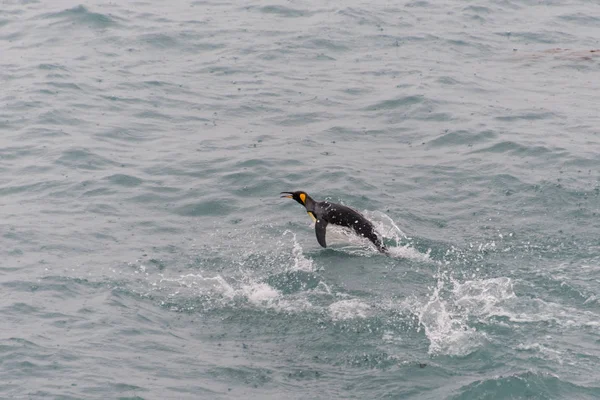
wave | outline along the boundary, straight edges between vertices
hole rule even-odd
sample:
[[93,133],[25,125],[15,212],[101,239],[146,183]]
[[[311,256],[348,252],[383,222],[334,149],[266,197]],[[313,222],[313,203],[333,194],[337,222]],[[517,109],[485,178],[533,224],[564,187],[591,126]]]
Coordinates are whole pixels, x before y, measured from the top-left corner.
[[578,385],[564,380],[557,376],[548,373],[530,372],[529,371],[509,375],[474,381],[474,382],[461,388],[459,393],[449,398],[456,400],[478,398],[563,398],[596,399],[600,396],[600,387]]
[[40,18],[57,20],[66,25],[72,26],[74,24],[78,24],[82,26],[98,29],[103,29],[114,26],[119,25],[119,18],[112,15],[108,15],[100,13],[92,12],[82,5],[81,5],[68,9],[58,12],[43,14]]

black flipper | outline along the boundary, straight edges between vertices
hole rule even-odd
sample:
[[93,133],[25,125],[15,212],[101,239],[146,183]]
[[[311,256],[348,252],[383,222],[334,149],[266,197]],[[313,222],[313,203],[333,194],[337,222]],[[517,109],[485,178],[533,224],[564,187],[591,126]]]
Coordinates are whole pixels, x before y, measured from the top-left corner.
[[327,247],[326,242],[326,228],[328,224],[328,222],[322,219],[317,219],[315,223],[315,231],[318,243],[324,248],[326,248]]
[[375,232],[373,232],[369,235],[367,235],[367,238],[375,245],[379,252],[386,254],[388,253],[388,249],[386,247],[379,238]]

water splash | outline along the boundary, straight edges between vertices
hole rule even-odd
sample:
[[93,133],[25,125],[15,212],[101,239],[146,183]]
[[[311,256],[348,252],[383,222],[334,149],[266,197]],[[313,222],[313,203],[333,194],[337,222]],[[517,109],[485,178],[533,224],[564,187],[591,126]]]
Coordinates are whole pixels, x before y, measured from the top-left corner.
[[303,253],[303,249],[297,240],[296,235],[293,231],[286,230],[283,235],[292,235],[293,246],[292,249],[292,254],[294,261],[294,265],[288,269],[295,271],[314,272],[313,260],[305,257]]
[[[205,311],[213,309],[240,308],[272,309],[288,312],[299,312],[315,308],[310,301],[311,296],[332,296],[331,289],[326,283],[318,280],[318,276],[314,274],[315,267],[312,259],[306,257],[293,232],[286,230],[274,254],[253,251],[241,253],[235,264],[237,271],[226,275],[214,272],[210,262],[198,266],[201,272],[176,275],[169,271],[156,271],[148,267],[138,260],[132,265],[133,273],[143,277],[135,281],[142,287],[132,289],[137,293],[142,292],[146,295],[162,298],[161,305],[166,306],[175,311]],[[298,287],[294,290],[288,290],[288,280]],[[278,285],[282,279],[273,279],[281,276],[286,277],[285,283]]]
[[389,247],[388,252],[391,257],[398,258],[414,260],[415,261],[440,263],[439,261],[432,260],[430,257],[431,249],[424,253],[421,252],[415,248],[410,244],[400,245],[396,247]]
[[[388,248],[388,255],[394,258],[408,259],[423,262],[432,262],[430,255],[431,249],[423,253],[414,247],[412,241],[398,226],[391,217],[380,211],[373,211],[365,210],[361,213],[373,223],[376,231]],[[381,254],[374,245],[367,239],[358,235],[350,228],[329,224],[327,227],[327,239],[328,245],[334,249],[343,251],[350,254],[367,257]]]
[[481,345],[481,334],[467,324],[468,310],[461,310],[455,306],[452,298],[448,299],[445,298],[445,286],[449,281],[447,272],[439,270],[436,275],[437,283],[432,292],[427,302],[421,306],[417,305],[417,312],[419,323],[430,342],[429,350],[428,351],[430,355],[444,355],[463,356],[468,355]]
[[346,299],[335,302],[329,305],[328,309],[331,316],[332,320],[336,321],[341,320],[345,320],[357,318],[366,318],[371,310],[372,307],[367,304],[356,299]]
[[240,293],[251,303],[258,306],[262,305],[271,306],[281,298],[281,293],[277,290],[273,288],[266,283],[260,282],[253,282],[247,285],[243,285],[238,292]]
[[516,298],[513,288],[513,283],[511,279],[507,277],[500,277],[491,279],[473,280],[460,283],[453,281],[454,285],[452,290],[456,305],[468,311],[473,315],[478,316],[484,316],[496,315],[504,313],[503,309],[501,305],[510,299]]
[[366,217],[372,221],[376,229],[384,238],[393,239],[398,245],[402,239],[408,239],[408,237],[397,225],[393,220],[393,219],[386,214],[380,211],[369,211],[365,210],[363,212]]
[[171,288],[176,290],[170,294],[170,298],[183,292],[200,293],[205,295],[216,294],[228,299],[234,299],[236,295],[236,291],[232,285],[225,280],[222,276],[218,275],[210,277],[206,277],[200,274],[187,274],[176,277],[169,277],[159,273],[159,279],[155,281],[151,281],[152,286],[163,290]]

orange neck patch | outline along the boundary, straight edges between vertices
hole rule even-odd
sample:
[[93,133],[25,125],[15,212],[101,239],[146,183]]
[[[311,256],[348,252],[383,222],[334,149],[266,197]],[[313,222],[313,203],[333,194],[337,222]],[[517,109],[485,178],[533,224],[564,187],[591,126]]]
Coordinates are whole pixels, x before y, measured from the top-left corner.
[[299,196],[302,202],[305,203],[306,199],[306,194],[302,193]]

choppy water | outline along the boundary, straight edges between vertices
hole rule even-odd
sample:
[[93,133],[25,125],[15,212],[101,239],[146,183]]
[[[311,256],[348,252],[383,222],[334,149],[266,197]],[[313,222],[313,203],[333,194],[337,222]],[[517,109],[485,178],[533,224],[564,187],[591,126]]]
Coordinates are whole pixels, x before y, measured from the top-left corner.
[[[0,398],[34,398],[263,399],[394,398],[437,399],[600,398],[600,136],[600,7],[596,1],[507,1],[383,2],[253,1],[103,2],[5,1],[0,4],[0,201],[1,211]],[[278,198],[279,191],[300,189],[362,210],[376,222],[393,254],[388,258],[333,231],[331,249],[320,249],[305,212],[293,201]]]

